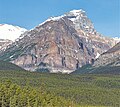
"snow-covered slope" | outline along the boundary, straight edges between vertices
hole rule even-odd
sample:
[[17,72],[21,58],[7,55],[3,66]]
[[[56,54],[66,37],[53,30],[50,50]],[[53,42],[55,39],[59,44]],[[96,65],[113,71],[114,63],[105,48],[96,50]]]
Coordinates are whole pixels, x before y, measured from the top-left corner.
[[0,39],[6,39],[10,40],[15,41],[15,39],[19,38],[20,35],[26,31],[28,31],[24,28],[22,28],[18,26],[16,26],[5,24],[0,24]]
[[113,38],[115,41],[120,42],[120,38],[118,37]]

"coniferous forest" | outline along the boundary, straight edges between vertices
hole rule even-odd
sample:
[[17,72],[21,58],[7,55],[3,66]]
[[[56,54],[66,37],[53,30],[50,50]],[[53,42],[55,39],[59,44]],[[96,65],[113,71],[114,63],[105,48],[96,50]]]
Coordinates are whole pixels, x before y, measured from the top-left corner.
[[0,107],[120,107],[120,76],[118,75],[108,75],[92,74],[86,75],[88,74],[82,75],[68,74],[53,74],[36,72],[20,71],[2,71],[4,70],[0,71]]
[[0,0],[0,107],[120,107],[120,25],[120,11],[120,0]]

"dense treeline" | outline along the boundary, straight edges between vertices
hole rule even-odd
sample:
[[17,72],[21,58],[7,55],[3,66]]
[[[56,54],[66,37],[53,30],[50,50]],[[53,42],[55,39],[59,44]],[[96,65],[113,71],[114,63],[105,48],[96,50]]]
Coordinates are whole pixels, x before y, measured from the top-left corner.
[[41,88],[33,88],[28,86],[22,87],[16,84],[14,84],[10,81],[8,81],[0,83],[0,107],[71,107],[75,106],[72,101],[66,100],[66,99],[62,97],[56,96],[53,94],[51,94],[46,91],[40,87]]
[[102,75],[106,74],[119,75],[120,75],[120,66],[113,66],[112,63],[106,66],[104,66],[96,67],[96,68],[89,64],[82,67],[73,72],[73,74],[89,74],[87,73],[92,74],[104,74]]
[[23,71],[25,70],[20,67],[16,65],[9,62],[4,61],[0,60],[0,70],[6,70],[4,71],[9,70],[14,70]]
[[[39,97],[41,90],[45,91],[45,96],[50,96],[48,99],[52,97],[54,99],[49,101],[51,101],[50,105],[51,104],[55,101],[55,97],[56,98],[60,99],[56,101],[59,103],[60,101],[60,104],[70,104],[74,107],[81,107],[88,107],[88,105],[98,107],[102,106],[113,107],[120,107],[120,75],[100,75],[96,74],[96,75],[91,74],[87,75],[77,75],[69,74],[71,75],[63,74],[52,74],[46,73],[18,71],[0,71],[0,83],[3,85],[5,85],[7,79],[9,79],[12,83],[12,85],[17,85],[17,87],[20,87],[21,91],[18,93],[24,93],[23,89],[24,90],[29,89],[31,92],[32,93],[36,92]],[[21,94],[25,100],[25,101],[29,102],[26,99],[28,95],[25,94],[25,96]],[[37,97],[33,96],[34,99]],[[64,106],[61,107],[67,107],[66,105]],[[29,101],[33,101],[32,99]],[[44,99],[44,97],[41,98]],[[59,107],[59,104],[57,106]],[[46,100],[45,101],[47,104]]]

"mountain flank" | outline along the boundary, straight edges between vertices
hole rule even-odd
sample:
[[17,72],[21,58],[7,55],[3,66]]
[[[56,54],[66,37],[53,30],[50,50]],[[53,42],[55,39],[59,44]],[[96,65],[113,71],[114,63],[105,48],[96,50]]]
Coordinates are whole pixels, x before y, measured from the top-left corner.
[[57,17],[52,17],[46,20],[46,21],[32,29],[24,33],[8,47],[4,51],[0,52],[0,59],[2,60],[9,61],[27,70],[36,71],[41,71],[41,69],[46,69],[51,72],[55,72],[70,73],[78,69],[87,64],[93,64],[94,62],[100,55],[101,54],[105,52],[117,43],[116,42],[115,40],[111,38],[105,37],[96,31],[93,25],[93,24],[87,16],[84,10],[73,10],[69,12]]
[[0,60],[0,71],[26,71],[24,69],[16,65],[9,62],[4,61]]

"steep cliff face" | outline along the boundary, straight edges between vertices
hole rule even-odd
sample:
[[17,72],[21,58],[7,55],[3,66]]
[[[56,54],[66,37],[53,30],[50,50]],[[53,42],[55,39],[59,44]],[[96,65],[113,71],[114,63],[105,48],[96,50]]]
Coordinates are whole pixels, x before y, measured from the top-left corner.
[[120,41],[119,43],[114,46],[114,47],[110,49],[106,52],[101,55],[95,62],[93,66],[96,67],[105,66],[109,65],[110,66],[120,66]]
[[38,71],[43,68],[48,69],[52,72],[56,72],[69,73],[79,68],[84,65],[93,63],[95,59],[99,57],[99,55],[107,50],[115,44],[115,41],[112,39],[103,37],[98,33],[95,30],[91,21],[86,16],[84,11],[80,10],[73,10],[66,14],[58,17],[51,18],[47,20],[35,28],[22,34],[20,38],[18,39],[12,44],[3,52],[0,55],[0,59],[7,60],[20,66],[25,69],[34,71]]
[[86,65],[72,73],[81,74],[85,73],[100,74],[113,74],[120,75],[120,42],[106,52],[99,56],[99,58],[95,60],[94,64],[92,65],[88,64],[90,65]]
[[76,30],[79,36],[83,41],[85,44],[86,42],[87,47],[90,47],[91,49],[91,51],[95,51],[94,54],[96,57],[97,59],[98,57],[98,56],[112,47],[117,43],[120,41],[118,39],[116,40],[112,38],[106,37],[105,37],[101,34],[96,31],[93,24],[89,18],[87,16],[85,12],[86,11],[80,10],[73,10],[71,11],[67,13],[66,13],[64,17],[66,17],[73,22],[73,26]]

